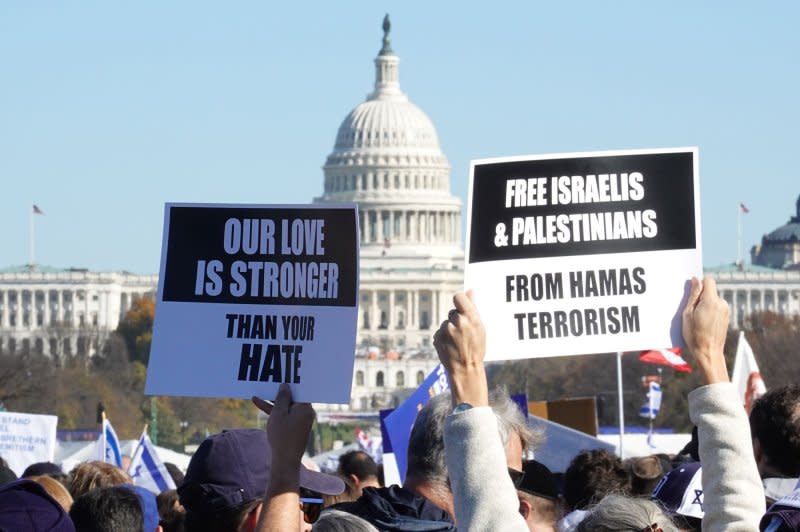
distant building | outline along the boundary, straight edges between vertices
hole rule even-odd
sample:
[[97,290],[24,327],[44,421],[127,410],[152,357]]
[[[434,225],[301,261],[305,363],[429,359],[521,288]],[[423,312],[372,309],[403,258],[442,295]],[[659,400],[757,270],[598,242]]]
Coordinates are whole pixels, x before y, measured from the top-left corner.
[[138,275],[125,272],[92,272],[85,269],[58,269],[36,265],[0,269],[0,350],[6,352],[37,352],[56,357],[82,354],[94,355],[128,310],[135,299],[156,292],[157,275]]
[[769,311],[784,315],[800,315],[800,196],[796,204],[796,215],[790,218],[789,222],[764,236],[760,245],[754,246],[751,250],[752,264],[733,264],[705,270],[716,279],[720,294],[729,303],[731,310],[731,326],[737,328],[744,327],[747,316],[754,312]]
[[754,265],[764,266],[775,269],[792,270],[800,271],[800,195],[796,202],[796,214],[784,225],[763,236],[761,244],[753,246],[751,250],[751,260]]

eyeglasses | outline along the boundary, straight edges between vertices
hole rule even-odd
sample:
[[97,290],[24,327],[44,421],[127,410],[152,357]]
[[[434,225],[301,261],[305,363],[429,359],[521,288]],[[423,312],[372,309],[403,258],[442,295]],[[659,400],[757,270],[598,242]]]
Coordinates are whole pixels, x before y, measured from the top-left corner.
[[525,472],[521,471],[508,467],[508,472],[513,484],[515,488],[519,488],[525,476]]
[[662,528],[659,527],[658,524],[654,523],[646,527],[639,532],[662,532]]
[[300,508],[303,513],[305,522],[309,524],[315,523],[318,519],[323,508],[323,499],[319,498],[300,497]]

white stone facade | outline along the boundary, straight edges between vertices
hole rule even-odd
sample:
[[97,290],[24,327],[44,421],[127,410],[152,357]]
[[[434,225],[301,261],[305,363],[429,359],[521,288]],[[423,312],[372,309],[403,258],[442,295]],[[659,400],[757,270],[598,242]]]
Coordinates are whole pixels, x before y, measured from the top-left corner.
[[39,352],[50,356],[93,355],[119,323],[135,299],[147,294],[155,294],[158,276],[115,272],[103,273],[79,269],[58,270],[38,267],[20,267],[0,270],[0,349],[7,352]]
[[746,325],[747,316],[755,312],[768,311],[788,316],[800,314],[800,271],[777,270],[748,266],[740,268],[710,270],[706,272],[715,278],[720,295],[728,302],[731,310],[731,327],[740,328]]

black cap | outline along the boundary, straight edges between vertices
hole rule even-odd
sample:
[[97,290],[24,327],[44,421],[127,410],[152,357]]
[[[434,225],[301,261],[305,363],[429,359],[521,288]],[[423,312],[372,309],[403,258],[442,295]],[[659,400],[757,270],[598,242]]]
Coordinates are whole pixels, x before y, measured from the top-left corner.
[[532,495],[553,500],[558,499],[559,493],[556,481],[552,472],[543,464],[535,460],[525,461],[523,466],[524,476],[517,490],[523,491]]

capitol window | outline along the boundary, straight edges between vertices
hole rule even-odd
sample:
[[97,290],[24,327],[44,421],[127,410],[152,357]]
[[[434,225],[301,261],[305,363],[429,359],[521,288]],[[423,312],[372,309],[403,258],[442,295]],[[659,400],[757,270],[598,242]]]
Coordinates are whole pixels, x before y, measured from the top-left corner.
[[416,382],[417,386],[420,386],[424,382],[425,376],[424,372],[420,370],[420,371],[417,372],[416,377]]
[[356,373],[356,386],[363,386],[364,384],[364,372],[360,370],[359,369]]
[[376,387],[384,387],[384,375],[382,371],[378,371],[376,375]]
[[405,376],[403,372],[402,371],[398,371],[396,375],[396,386],[399,387],[405,387]]

